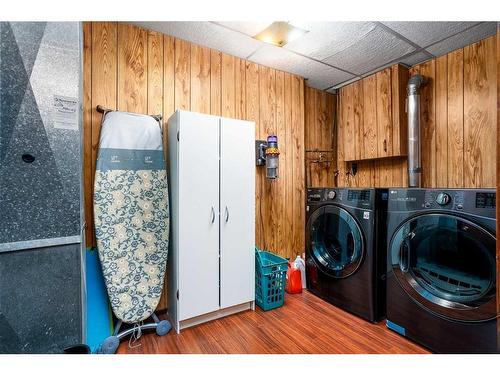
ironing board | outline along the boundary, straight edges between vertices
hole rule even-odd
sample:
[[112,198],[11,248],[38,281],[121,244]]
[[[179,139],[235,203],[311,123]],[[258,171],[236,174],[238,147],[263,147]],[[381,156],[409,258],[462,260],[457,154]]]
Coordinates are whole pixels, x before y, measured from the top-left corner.
[[133,324],[140,323],[152,316],[155,322],[145,328],[156,328],[158,334],[166,334],[171,327],[167,321],[160,322],[154,313],[161,297],[167,261],[169,233],[169,214],[167,177],[162,142],[162,137],[159,119],[152,116],[124,112],[101,110],[103,114],[94,185],[94,221],[98,251],[106,287],[113,312],[119,322],[114,335],[104,341],[105,350],[114,352],[118,346],[120,337],[133,333],[133,329],[121,334],[117,333],[122,322]]

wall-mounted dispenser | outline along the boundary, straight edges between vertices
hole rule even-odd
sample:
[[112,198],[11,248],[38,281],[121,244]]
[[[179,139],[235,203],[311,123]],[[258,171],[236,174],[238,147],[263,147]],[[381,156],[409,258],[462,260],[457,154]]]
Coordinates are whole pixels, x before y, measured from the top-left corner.
[[276,179],[278,176],[279,157],[278,140],[277,136],[273,135],[269,135],[267,138],[267,141],[260,140],[256,140],[256,166],[266,166],[266,177],[270,179]]

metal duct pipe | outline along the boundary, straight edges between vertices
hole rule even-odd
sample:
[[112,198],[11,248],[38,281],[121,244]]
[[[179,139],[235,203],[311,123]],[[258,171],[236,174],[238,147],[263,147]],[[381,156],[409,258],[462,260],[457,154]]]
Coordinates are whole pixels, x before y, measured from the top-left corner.
[[420,75],[414,75],[409,79],[407,87],[407,103],[408,125],[408,187],[421,187],[421,156],[420,139],[421,135],[420,126],[420,88],[424,83],[424,78]]

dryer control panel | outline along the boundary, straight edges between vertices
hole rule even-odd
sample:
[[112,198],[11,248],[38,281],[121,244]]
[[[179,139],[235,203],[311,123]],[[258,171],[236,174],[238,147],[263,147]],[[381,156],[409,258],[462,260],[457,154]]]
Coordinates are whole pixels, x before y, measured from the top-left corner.
[[437,211],[444,210],[461,212],[495,218],[496,200],[496,193],[494,189],[431,189],[411,188],[409,189],[389,189],[389,201],[388,208],[392,211]]
[[463,210],[464,206],[463,205],[465,192],[461,190],[457,191],[431,190],[426,190],[424,198],[425,200],[424,204],[424,208],[431,208],[435,209],[444,208],[455,210]]
[[476,208],[482,208],[486,209],[491,208],[495,209],[496,207],[496,193],[492,192],[477,192],[476,195],[475,204],[476,202]]

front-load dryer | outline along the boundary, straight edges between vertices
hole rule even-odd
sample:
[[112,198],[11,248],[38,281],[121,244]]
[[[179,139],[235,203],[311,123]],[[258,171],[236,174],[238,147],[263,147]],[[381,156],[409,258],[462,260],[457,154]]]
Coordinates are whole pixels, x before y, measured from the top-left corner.
[[306,277],[308,290],[323,299],[351,313],[373,322],[381,320],[385,317],[385,264],[386,260],[385,229],[385,218],[387,199],[387,189],[380,189],[317,188],[307,190],[306,221]]
[[497,334],[496,278],[496,249],[495,214],[496,196],[494,190],[450,189],[390,189],[389,194],[387,221],[388,238],[387,303],[387,326],[392,329],[438,353],[498,353]]

